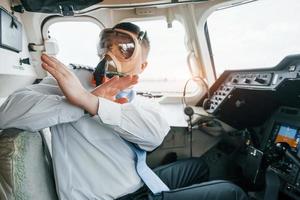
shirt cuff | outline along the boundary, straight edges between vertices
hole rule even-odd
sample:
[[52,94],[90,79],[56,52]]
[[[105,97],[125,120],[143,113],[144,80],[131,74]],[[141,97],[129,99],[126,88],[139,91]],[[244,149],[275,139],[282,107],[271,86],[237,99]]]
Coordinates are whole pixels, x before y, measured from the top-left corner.
[[103,123],[116,126],[120,126],[121,124],[121,104],[116,103],[112,101],[108,100],[104,98],[99,97],[98,99],[99,99],[98,115],[102,121]]

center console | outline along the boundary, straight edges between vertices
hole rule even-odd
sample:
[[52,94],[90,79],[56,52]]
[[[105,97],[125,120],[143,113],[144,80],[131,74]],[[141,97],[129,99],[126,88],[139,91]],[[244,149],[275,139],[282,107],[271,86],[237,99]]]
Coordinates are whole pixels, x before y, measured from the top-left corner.
[[[263,143],[263,149],[265,153],[270,152],[269,150],[273,148],[276,144],[281,143],[287,144],[290,150],[289,152],[298,159],[300,159],[300,109],[293,108],[287,107],[281,107],[272,117],[268,122]],[[271,169],[275,171],[279,175],[283,181],[282,190],[287,194],[294,197],[300,197],[300,169],[298,165],[292,159],[287,156],[282,155],[282,158],[271,164]],[[269,156],[274,156],[273,154]]]

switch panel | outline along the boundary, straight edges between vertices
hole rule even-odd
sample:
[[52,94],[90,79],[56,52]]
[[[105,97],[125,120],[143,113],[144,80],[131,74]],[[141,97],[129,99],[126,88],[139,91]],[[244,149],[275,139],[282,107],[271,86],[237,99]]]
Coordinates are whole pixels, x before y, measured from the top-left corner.
[[270,85],[272,78],[272,73],[233,73],[228,79],[227,84],[230,85],[241,85],[258,86],[266,86]]

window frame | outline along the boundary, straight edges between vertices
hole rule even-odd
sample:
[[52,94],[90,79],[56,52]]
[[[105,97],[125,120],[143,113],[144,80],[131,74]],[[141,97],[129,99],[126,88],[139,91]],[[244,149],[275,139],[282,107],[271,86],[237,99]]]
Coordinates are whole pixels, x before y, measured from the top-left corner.
[[[56,24],[57,23],[62,23],[66,22],[66,23],[70,22],[74,22],[81,23],[79,22],[86,23],[91,23],[92,25],[96,25],[100,30],[98,36],[100,33],[100,31],[106,28],[103,22],[102,22],[96,18],[95,18],[91,16],[83,15],[85,16],[61,16],[53,15],[44,19],[41,24],[41,29],[42,43],[44,46],[44,42],[49,39],[51,39],[51,33],[49,30],[51,26]],[[81,64],[85,65],[85,63],[79,62],[78,63],[74,62],[77,64]],[[64,63],[67,65],[71,63],[67,62],[69,63]],[[95,51],[96,55],[97,55],[97,50]],[[56,40],[53,41],[57,42]]]
[[204,31],[205,37],[207,44],[209,54],[210,58],[211,65],[213,70],[213,74],[216,81],[217,78],[216,69],[213,53],[213,52],[211,44],[211,42],[209,34],[208,26],[207,21],[206,21],[204,25]]
[[[55,16],[51,16],[49,17],[48,17],[42,22],[41,31],[43,41],[49,38],[50,36],[48,31],[50,26],[56,23],[61,22],[90,22],[94,23],[100,27],[100,29],[103,29],[107,27],[102,22],[95,18],[90,16],[85,16],[67,17]],[[162,103],[181,103],[183,95],[184,94],[180,91],[177,93],[171,94],[163,92],[161,93],[164,95],[162,98],[158,98],[159,102]],[[158,20],[164,20],[167,22],[166,16],[160,16],[151,17],[143,18],[126,18],[122,19],[118,22],[114,22],[117,23],[126,21],[135,22],[145,21]],[[194,99],[199,99],[199,95],[203,94],[202,93],[201,88],[203,87],[199,86],[198,85],[198,89],[194,92],[193,93],[186,96],[187,102],[191,101],[196,103],[197,101]],[[186,29],[184,22],[182,22],[182,19],[173,19],[177,21]],[[184,45],[187,47],[187,52],[191,51],[185,41]],[[187,62],[187,69],[189,72],[189,67]],[[185,34],[187,34],[186,31],[185,29]]]
[[43,21],[41,28],[41,32],[43,41],[50,38],[49,35],[49,27],[54,24],[60,22],[91,22],[97,25],[101,30],[105,28],[104,24],[102,22],[95,18],[90,16],[85,16],[67,17],[56,16],[52,16],[47,18]]

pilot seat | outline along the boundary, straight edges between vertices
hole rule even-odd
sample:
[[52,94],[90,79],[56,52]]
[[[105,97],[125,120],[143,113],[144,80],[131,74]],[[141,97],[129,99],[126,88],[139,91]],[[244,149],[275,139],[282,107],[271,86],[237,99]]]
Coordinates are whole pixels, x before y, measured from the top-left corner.
[[9,129],[0,131],[0,200],[31,200],[35,199],[52,200],[58,200],[58,199],[55,187],[52,164],[50,152],[46,143],[46,132],[31,132],[15,129]]

